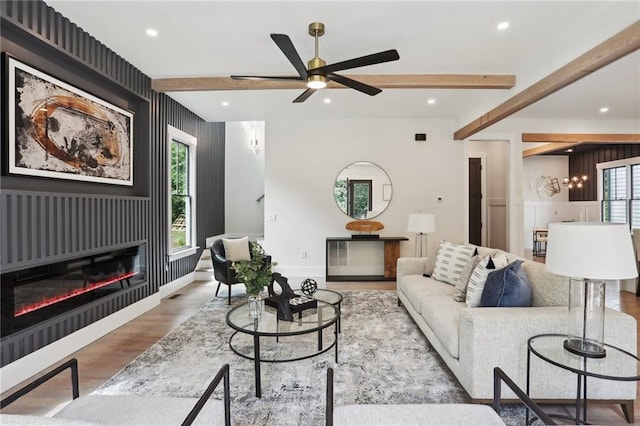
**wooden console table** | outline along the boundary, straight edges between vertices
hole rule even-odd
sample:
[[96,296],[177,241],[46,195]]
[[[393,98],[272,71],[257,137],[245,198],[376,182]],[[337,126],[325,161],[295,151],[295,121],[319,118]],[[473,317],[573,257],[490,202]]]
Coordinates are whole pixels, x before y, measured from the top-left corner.
[[[374,239],[356,239],[349,237],[327,237],[326,242],[325,270],[327,281],[392,281],[396,279],[396,270],[397,260],[400,254],[400,241],[408,241],[408,237],[382,237]],[[359,261],[366,260],[366,253],[359,257],[358,252],[359,248],[366,250],[373,246],[379,246],[383,251],[382,256],[371,256],[375,259],[383,257],[383,266],[378,263],[364,264],[355,264]]]

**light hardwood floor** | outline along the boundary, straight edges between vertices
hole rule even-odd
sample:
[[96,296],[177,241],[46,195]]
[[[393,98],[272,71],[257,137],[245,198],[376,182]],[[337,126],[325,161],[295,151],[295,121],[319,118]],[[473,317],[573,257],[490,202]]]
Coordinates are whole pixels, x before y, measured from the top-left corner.
[[[167,298],[157,307],[73,354],[79,360],[80,382],[80,394],[84,395],[90,393],[167,333],[193,314],[205,303],[210,300],[215,291],[216,283],[212,282],[196,282]],[[1,411],[7,413],[44,415],[70,399],[69,375],[62,375]],[[610,404],[594,404],[589,407],[588,417],[590,422],[597,424],[621,425],[626,424],[619,406]],[[640,316],[640,299],[631,293],[626,292],[608,291],[608,306],[629,313],[639,320]],[[352,289],[369,290],[395,290],[395,282],[328,283],[328,288],[336,290]],[[637,399],[634,407],[635,419],[640,422],[640,399]],[[9,390],[1,396],[6,396],[13,390]],[[553,407],[554,412],[559,407]]]

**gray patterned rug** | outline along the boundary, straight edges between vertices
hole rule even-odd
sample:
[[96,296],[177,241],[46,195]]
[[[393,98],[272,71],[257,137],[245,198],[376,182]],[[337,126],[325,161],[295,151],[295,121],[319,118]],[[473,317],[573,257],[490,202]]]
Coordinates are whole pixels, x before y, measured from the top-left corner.
[[[324,423],[326,370],[330,365],[335,371],[334,389],[336,405],[378,403],[395,404],[468,402],[468,396],[403,308],[397,307],[396,291],[343,291],[342,316],[342,332],[339,338],[339,363],[335,365],[333,349],[314,358],[288,363],[267,363],[262,365],[262,398],[255,398],[253,362],[235,355],[229,348],[230,327],[226,325],[225,315],[229,308],[225,298],[215,298],[96,390],[95,394],[124,394],[197,397],[222,364],[229,363],[231,368],[232,417],[237,425],[319,425]],[[295,352],[302,347],[313,347],[316,336],[312,334],[306,342],[304,337],[281,339],[279,343],[261,341],[263,357]],[[508,424],[522,423],[511,409],[502,414]],[[328,344],[333,338],[333,333],[324,333]],[[238,297],[231,301],[238,305],[244,298]]]

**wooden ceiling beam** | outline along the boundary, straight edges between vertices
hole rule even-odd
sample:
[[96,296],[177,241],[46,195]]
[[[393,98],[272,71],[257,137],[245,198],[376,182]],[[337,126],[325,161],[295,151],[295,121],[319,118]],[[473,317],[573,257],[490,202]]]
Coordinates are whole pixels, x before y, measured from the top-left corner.
[[[369,85],[383,89],[425,89],[429,88],[444,89],[511,89],[515,84],[515,75],[457,74],[398,74],[376,75],[343,75]],[[231,90],[260,90],[283,89],[303,89],[307,86],[303,81],[269,80],[234,80],[229,77],[188,77],[186,78],[165,78],[152,80],[152,89],[157,92],[202,91]],[[345,88],[345,86],[329,81],[328,88]]]
[[544,142],[553,144],[562,143],[581,143],[604,144],[608,143],[617,144],[640,143],[640,134],[605,134],[583,133],[522,133],[522,142]]
[[[557,70],[458,130],[454,134],[454,140],[463,140],[555,92],[640,48],[640,20],[636,22]],[[620,82],[612,82],[612,84],[620,84]]]
[[551,143],[524,150],[523,149],[522,157],[524,158],[532,156],[539,155],[559,150],[564,149],[572,148],[577,144],[573,143]]

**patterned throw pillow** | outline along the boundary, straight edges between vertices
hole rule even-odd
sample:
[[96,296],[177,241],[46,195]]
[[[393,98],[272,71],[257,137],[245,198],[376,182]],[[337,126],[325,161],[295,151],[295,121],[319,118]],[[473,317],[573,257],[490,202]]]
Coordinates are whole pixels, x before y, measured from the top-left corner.
[[459,245],[447,242],[443,242],[438,253],[432,278],[452,285],[456,285],[461,272],[465,266],[472,258],[476,248],[474,245],[464,244]]
[[467,307],[479,307],[483,290],[487,277],[492,271],[504,268],[508,265],[506,254],[502,253],[493,258],[489,255],[479,263],[474,270],[469,280],[466,297],[466,303]]
[[463,269],[460,274],[459,279],[455,285],[455,289],[453,297],[455,301],[461,302],[465,302],[466,298],[467,289],[469,280],[476,266],[482,261],[483,257],[478,255],[474,255],[473,257],[467,264]]

